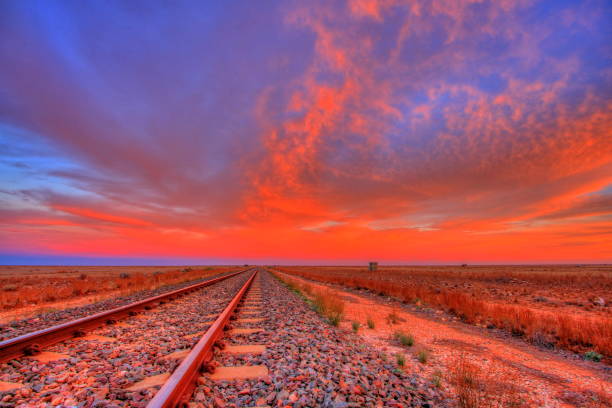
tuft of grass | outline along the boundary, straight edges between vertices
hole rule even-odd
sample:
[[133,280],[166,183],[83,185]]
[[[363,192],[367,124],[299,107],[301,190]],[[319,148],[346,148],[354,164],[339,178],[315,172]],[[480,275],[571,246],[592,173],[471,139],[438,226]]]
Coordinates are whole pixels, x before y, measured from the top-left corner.
[[332,292],[328,290],[319,290],[314,292],[314,298],[313,302],[315,310],[320,314],[328,319],[329,323],[337,327],[342,319],[344,312],[344,302]]
[[414,338],[411,334],[407,334],[401,331],[396,331],[394,335],[394,338],[403,346],[412,347],[414,344]]
[[437,388],[441,388],[442,378],[442,372],[439,370],[435,370],[432,376],[432,384]]
[[458,404],[460,408],[478,408],[484,403],[485,397],[484,392],[486,383],[480,368],[469,361],[465,356],[462,356],[456,360],[450,368],[450,381],[455,390]]
[[333,326],[338,327],[341,320],[341,315],[334,314],[334,315],[329,316],[328,319],[329,323]]
[[353,321],[352,324],[352,328],[355,333],[357,333],[361,325],[360,324],[358,321]]
[[426,364],[429,358],[429,352],[425,350],[418,351],[417,358],[421,364]]
[[596,362],[600,362],[602,360],[603,356],[595,351],[592,350],[587,352],[584,355],[584,359]]
[[504,372],[497,369],[494,364],[490,362],[481,367],[468,359],[466,355],[463,354],[450,363],[448,380],[450,385],[454,388],[454,393],[457,399],[459,408],[504,407],[526,407],[522,396],[523,392],[519,386],[520,380],[517,373]]
[[398,366],[403,367],[405,366],[405,358],[404,354],[400,353],[397,353],[396,356],[396,361],[398,365]]
[[375,328],[375,324],[374,320],[370,317],[368,317],[367,320],[367,326],[369,329],[373,329]]

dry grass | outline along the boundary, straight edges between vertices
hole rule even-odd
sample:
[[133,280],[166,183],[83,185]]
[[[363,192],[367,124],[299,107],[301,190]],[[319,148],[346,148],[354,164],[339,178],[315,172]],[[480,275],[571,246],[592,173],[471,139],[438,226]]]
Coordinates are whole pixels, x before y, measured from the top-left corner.
[[479,285],[493,292],[499,291],[496,283],[505,282],[503,287],[506,292],[517,293],[522,290],[546,289],[547,285],[566,293],[574,293],[578,287],[582,291],[597,287],[599,291],[610,291],[612,287],[612,276],[606,268],[584,273],[561,268],[559,272],[546,268],[542,269],[519,271],[506,268],[487,272],[483,270],[471,271],[461,268],[436,270],[428,267],[423,270],[413,269],[399,271],[394,269],[371,272],[355,268],[292,268],[278,268],[283,272],[298,275],[308,279],[370,290],[378,294],[392,296],[406,302],[423,302],[429,306],[443,309],[459,317],[465,322],[500,328],[544,346],[555,346],[581,352],[593,349],[606,356],[612,356],[612,319],[603,308],[600,314],[590,314],[585,310],[571,309],[566,313],[559,313],[558,309],[544,310],[540,304],[535,305],[526,301],[522,302],[491,298],[483,291],[478,293],[470,288]]
[[273,274],[279,279],[289,286],[293,290],[308,298],[312,303],[315,311],[326,318],[333,326],[338,326],[343,316],[345,306],[344,301],[334,294],[331,290],[323,289],[316,289],[311,285],[300,280],[291,278],[287,275]]
[[569,391],[567,390],[559,392],[556,397],[561,401],[572,406],[584,408],[608,408],[612,406],[612,394],[604,389],[603,383],[598,391],[593,390],[581,389],[574,391]]
[[466,355],[462,355],[452,362],[448,370],[448,382],[454,390],[459,408],[496,408],[527,407],[527,403],[521,398],[522,391],[517,387],[518,379],[506,371],[498,371],[491,362],[485,367],[479,366],[469,360]]
[[0,280],[0,310],[13,310],[24,307],[43,304],[85,296],[101,294],[112,292],[118,295],[124,295],[143,290],[152,289],[167,285],[182,283],[236,269],[231,267],[207,267],[198,269],[189,268],[160,271],[149,273],[142,272],[134,273],[125,272],[104,274],[100,273],[89,275],[85,273],[66,273],[61,271],[54,274],[3,276]]
[[429,353],[427,350],[422,350],[417,353],[417,358],[421,364],[425,364],[428,362],[430,354]]
[[493,265],[481,265],[464,267],[450,266],[381,266],[377,272],[371,272],[366,268],[343,266],[313,267],[294,266],[278,268],[280,270],[306,271],[337,275],[352,275],[356,274],[369,276],[381,274],[396,280],[407,275],[414,279],[434,277],[439,280],[446,280],[477,281],[493,283],[517,283],[528,282],[549,287],[570,285],[576,287],[583,287],[594,289],[612,285],[612,267],[608,265],[527,265],[523,266]]
[[402,331],[396,331],[394,334],[394,338],[403,346],[407,347],[411,347],[415,344],[414,338],[411,334],[407,334]]
[[313,300],[316,311],[327,318],[332,325],[338,326],[344,314],[344,303],[341,299],[334,295],[334,293],[328,290],[316,290],[314,293],[314,300]]
[[[447,379],[449,385],[453,388],[455,397],[460,408],[518,408],[534,406],[534,401],[527,401],[523,399],[525,392],[517,384],[521,384],[519,372],[506,370],[503,366],[490,361],[480,365],[476,364],[468,355],[462,354],[452,361],[448,368]],[[587,408],[598,408],[611,407],[612,397],[603,387],[598,391],[580,389],[571,391],[565,390],[559,393],[556,398],[573,406]]]

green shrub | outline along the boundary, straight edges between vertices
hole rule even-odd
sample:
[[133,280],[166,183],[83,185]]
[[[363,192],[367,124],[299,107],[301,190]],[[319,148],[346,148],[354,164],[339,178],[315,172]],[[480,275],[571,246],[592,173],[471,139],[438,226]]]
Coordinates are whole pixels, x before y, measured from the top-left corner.
[[369,329],[374,329],[375,327],[375,323],[370,316],[369,318],[368,316],[367,321],[367,325]]
[[600,354],[592,350],[585,353],[584,356],[585,359],[588,360],[596,362],[600,362],[602,360],[603,356]]
[[409,334],[405,334],[405,333],[401,331],[397,331],[396,333],[395,331],[394,338],[403,346],[411,347],[413,346],[415,341],[413,336]]
[[361,325],[360,324],[358,321],[353,321],[352,324],[352,328],[355,333],[357,333]]

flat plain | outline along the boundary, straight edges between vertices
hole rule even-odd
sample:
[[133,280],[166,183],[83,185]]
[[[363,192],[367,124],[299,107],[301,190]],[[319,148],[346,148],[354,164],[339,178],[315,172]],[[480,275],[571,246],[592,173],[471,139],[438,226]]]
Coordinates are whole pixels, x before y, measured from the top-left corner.
[[461,407],[494,406],[606,407],[612,403],[612,391],[610,369],[610,343],[612,339],[611,288],[612,266],[604,265],[467,266],[386,266],[370,272],[366,267],[314,267],[298,266],[273,268],[280,278],[310,298],[324,298],[342,302],[339,326],[357,332],[371,345],[401,359],[405,366],[428,377],[436,384],[444,383]]
[[612,265],[537,265],[515,266],[467,266],[388,266],[371,273],[367,268],[345,267],[280,267],[279,270],[322,282],[338,284],[353,288],[361,288],[396,297],[402,301],[442,309],[469,323],[504,329],[515,335],[544,346],[556,346],[579,352],[595,351],[609,358],[612,354]]
[[250,275],[256,280],[212,347],[212,360],[201,368],[205,373],[197,380],[194,392],[187,396],[191,406],[200,408],[238,406],[410,407],[487,408],[499,407],[602,408],[612,405],[610,362],[612,267],[606,265],[466,266],[383,266],[374,272],[365,267],[331,266],[283,266],[246,268],[242,266],[104,267],[1,267],[0,290],[4,306],[1,340],[6,340],[233,272],[248,272],[178,298],[173,298],[86,333],[45,348],[42,353],[28,354],[0,364],[0,400],[16,407],[68,405],[146,407],[208,331]]
[[127,295],[144,290],[152,290],[167,285],[177,284],[225,272],[236,268],[229,266],[16,266],[0,265],[0,324],[46,312],[53,312],[67,308],[98,302],[114,297]]

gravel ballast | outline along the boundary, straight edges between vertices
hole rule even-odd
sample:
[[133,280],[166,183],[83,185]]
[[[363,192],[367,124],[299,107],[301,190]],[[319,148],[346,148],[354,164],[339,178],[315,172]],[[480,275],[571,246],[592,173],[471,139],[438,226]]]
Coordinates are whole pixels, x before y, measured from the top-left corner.
[[223,381],[214,381],[207,377],[201,378],[192,398],[193,407],[223,406],[228,407],[249,407],[267,405],[275,407],[424,407],[447,406],[449,400],[437,389],[433,388],[418,375],[406,372],[397,367],[394,357],[382,353],[367,346],[358,335],[332,326],[308,306],[304,300],[281,284],[267,272],[262,272],[256,278],[261,288],[261,313],[244,316],[245,311],[240,311],[238,317],[262,317],[265,321],[253,323],[231,323],[234,328],[264,328],[262,332],[243,335],[227,334],[224,341],[232,345],[262,344],[268,346],[262,354],[235,355],[217,352],[214,360],[223,366],[265,365],[269,370],[269,375],[260,379]]

